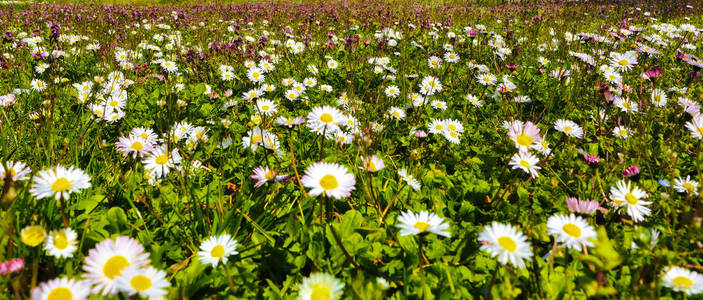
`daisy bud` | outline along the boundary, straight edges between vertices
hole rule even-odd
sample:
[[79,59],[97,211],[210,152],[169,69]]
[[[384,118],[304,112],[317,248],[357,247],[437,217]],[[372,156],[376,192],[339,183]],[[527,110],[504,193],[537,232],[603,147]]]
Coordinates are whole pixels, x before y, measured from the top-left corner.
[[46,236],[46,232],[43,227],[38,225],[28,226],[23,229],[20,234],[22,242],[30,247],[34,247],[40,244],[45,240]]
[[585,155],[584,158],[587,163],[593,165],[600,163],[600,157],[596,155]]
[[638,175],[639,175],[640,171],[638,166],[636,165],[634,165],[624,169],[622,172],[623,175],[628,178],[632,178]]
[[4,275],[14,273],[19,271],[24,268],[24,260],[21,258],[16,258],[11,260],[3,262],[0,262],[0,275]]

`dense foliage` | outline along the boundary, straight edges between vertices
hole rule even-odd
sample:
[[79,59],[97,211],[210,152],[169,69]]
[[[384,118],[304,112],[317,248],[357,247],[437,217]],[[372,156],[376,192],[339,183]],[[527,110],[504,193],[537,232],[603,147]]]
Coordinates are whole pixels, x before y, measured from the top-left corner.
[[580,298],[592,297],[678,299],[703,293],[700,190],[703,137],[703,117],[700,113],[702,56],[700,2],[647,1],[535,2],[513,5],[455,3],[443,5],[373,1],[314,3],[283,2],[159,7],[95,4],[0,6],[0,217],[0,298],[7,299],[237,298],[363,299]]

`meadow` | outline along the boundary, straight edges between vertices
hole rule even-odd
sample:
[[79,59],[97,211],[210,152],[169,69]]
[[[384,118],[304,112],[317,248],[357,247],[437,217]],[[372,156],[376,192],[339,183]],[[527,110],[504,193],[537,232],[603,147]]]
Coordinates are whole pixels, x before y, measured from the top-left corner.
[[703,118],[699,101],[703,98],[702,1],[389,1],[217,2],[198,5],[177,1],[132,4],[78,3],[0,4],[0,260],[0,299],[588,299],[703,299],[703,208],[699,194],[703,173]]

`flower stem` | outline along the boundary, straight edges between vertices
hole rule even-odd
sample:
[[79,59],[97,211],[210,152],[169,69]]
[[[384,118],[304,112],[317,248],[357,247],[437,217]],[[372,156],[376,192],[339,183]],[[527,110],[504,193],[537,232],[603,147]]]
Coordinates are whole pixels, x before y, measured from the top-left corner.
[[230,289],[230,291],[233,291],[234,289],[234,284],[232,280],[231,276],[227,267],[226,268],[226,264],[223,263],[222,266],[225,272],[228,282]]
[[68,228],[69,226],[69,221],[67,216],[65,212],[65,201],[63,196],[61,196],[60,199],[60,209],[63,223],[65,228]]

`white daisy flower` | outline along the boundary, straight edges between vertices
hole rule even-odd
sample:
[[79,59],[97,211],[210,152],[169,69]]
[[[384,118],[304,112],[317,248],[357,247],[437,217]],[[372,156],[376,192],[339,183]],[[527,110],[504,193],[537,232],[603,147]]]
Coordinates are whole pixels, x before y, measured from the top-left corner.
[[19,181],[29,179],[29,174],[31,173],[31,169],[24,163],[20,161],[14,162],[16,161],[8,161],[4,163],[0,163],[0,181],[3,181],[9,174],[9,178],[13,181]]
[[323,106],[321,107],[315,107],[307,116],[307,126],[314,131],[320,134],[326,133],[331,134],[341,129],[338,126],[346,121],[346,117],[336,108],[329,106]]
[[77,238],[77,233],[69,227],[64,229],[55,231],[50,233],[46,238],[44,247],[47,253],[52,256],[59,258],[65,258],[72,257],[74,252],[77,250],[76,244]]
[[416,191],[420,190],[421,186],[420,182],[416,179],[415,179],[413,175],[409,174],[405,168],[398,170],[398,174],[406,183],[407,184]]
[[563,215],[554,215],[549,218],[547,223],[548,233],[555,236],[556,242],[561,243],[563,247],[571,248],[578,251],[582,250],[584,246],[593,247],[593,243],[589,240],[598,238],[593,227],[586,222],[587,221],[581,217],[573,214],[567,216]]
[[198,253],[198,257],[200,261],[206,264],[211,264],[214,268],[221,262],[226,265],[229,256],[239,254],[236,250],[237,245],[237,241],[233,239],[231,235],[227,234],[223,234],[218,236],[213,236],[203,241],[200,246],[200,250]]
[[631,136],[631,131],[629,128],[622,126],[618,126],[613,129],[613,135],[619,138],[629,138],[630,134]]
[[156,178],[161,178],[166,176],[170,171],[174,167],[181,162],[181,157],[177,150],[173,150],[170,155],[167,151],[165,147],[156,147],[142,162],[146,170],[153,172]]
[[445,131],[446,127],[445,121],[437,119],[433,119],[428,125],[428,127],[429,133],[434,134],[441,134]]
[[577,124],[575,122],[568,120],[560,119],[555,122],[555,124],[554,128],[559,131],[565,133],[566,135],[571,137],[582,138],[583,132],[582,128]]
[[517,153],[513,155],[509,164],[512,168],[514,170],[519,168],[531,175],[534,179],[540,175],[536,172],[542,168],[536,165],[539,163],[539,159],[535,156],[528,152],[523,153]]
[[150,299],[159,300],[168,294],[167,288],[171,285],[166,278],[166,274],[163,270],[158,270],[150,266],[142,267],[130,266],[122,271],[120,276],[115,277],[115,281],[118,289],[130,296],[138,295]]
[[420,213],[416,214],[408,210],[400,215],[398,219],[399,224],[395,225],[399,228],[401,228],[400,235],[402,236],[413,235],[417,235],[429,232],[449,238],[450,237],[449,226],[442,218],[432,213],[425,211],[421,211]]
[[699,182],[692,180],[691,179],[689,174],[685,179],[681,177],[676,178],[674,181],[674,188],[677,192],[682,193],[686,193],[696,195],[698,195],[697,189],[699,184]]
[[97,244],[94,248],[89,251],[89,255],[85,259],[85,264],[82,269],[86,272],[84,276],[89,283],[93,286],[91,293],[100,293],[104,296],[109,295],[115,295],[118,291],[115,278],[119,276],[124,269],[131,266],[138,267],[142,267],[148,265],[149,261],[149,254],[144,252],[144,248],[137,240],[124,236],[120,236],[115,239],[107,239]]
[[441,92],[443,88],[442,84],[437,77],[431,76],[427,76],[425,77],[424,77],[420,84],[420,93],[427,96],[431,96]]
[[90,284],[85,281],[79,281],[63,277],[65,278],[56,278],[43,283],[33,289],[31,293],[31,300],[62,300],[66,299],[71,300],[86,300],[90,294]]
[[698,115],[694,117],[693,117],[691,121],[690,121],[685,124],[686,128],[690,131],[693,137],[699,139],[703,138],[703,115]]
[[632,69],[637,63],[637,53],[633,51],[629,51],[622,54],[618,53],[611,53],[611,59],[610,57],[611,66],[618,69],[622,71],[628,71]]
[[395,98],[400,94],[400,90],[397,86],[393,85],[386,87],[385,92],[386,96],[391,98]]
[[44,81],[37,79],[33,79],[30,83],[31,88],[34,90],[38,91],[42,91],[46,89],[46,84]]
[[340,199],[351,195],[351,191],[355,189],[356,182],[352,173],[349,173],[345,166],[333,163],[316,162],[305,170],[305,174],[301,179],[303,186],[312,189],[308,192],[312,196],[317,196],[324,193],[325,196]]
[[256,103],[258,111],[262,113],[263,115],[268,116],[276,113],[277,111],[277,106],[273,101],[265,99],[258,99]]
[[334,300],[338,299],[342,296],[344,287],[345,285],[333,276],[326,273],[313,273],[308,277],[303,279],[302,283],[298,286],[299,292],[298,300]]
[[370,172],[376,172],[381,170],[385,168],[385,165],[382,159],[375,155],[373,155],[363,158],[364,169]]
[[468,93],[465,97],[466,100],[474,106],[477,107],[482,107],[483,105],[481,101],[476,96],[469,94]]
[[638,222],[644,220],[644,217],[649,215],[651,211],[648,207],[652,202],[641,200],[648,197],[647,193],[636,186],[632,187],[630,183],[623,180],[616,182],[616,186],[610,188],[610,197],[616,207],[620,207],[625,206],[627,209],[627,214],[631,217],[634,222]]
[[67,169],[60,165],[59,165],[51,169],[40,171],[38,175],[34,177],[33,184],[30,190],[31,194],[39,199],[51,197],[53,196],[56,200],[60,200],[63,196],[63,200],[68,200],[71,193],[79,192],[80,190],[89,188],[91,186],[90,177],[81,170],[72,166]]
[[667,103],[667,97],[666,92],[660,89],[654,89],[651,94],[651,101],[658,107],[664,107]]
[[394,119],[401,120],[403,120],[406,116],[406,111],[398,107],[394,106],[395,107],[391,107],[389,111],[389,116]]
[[675,266],[670,266],[663,271],[662,278],[662,282],[664,286],[668,287],[677,292],[683,292],[688,295],[700,294],[703,290],[703,276],[699,273],[691,271],[687,269]]
[[487,252],[493,257],[498,257],[498,261],[502,264],[510,263],[514,266],[520,268],[526,268],[525,264],[523,260],[532,258],[532,252],[525,236],[516,228],[511,225],[502,224],[494,221],[491,225],[485,226],[483,231],[478,235],[478,241],[482,243],[480,249]]

